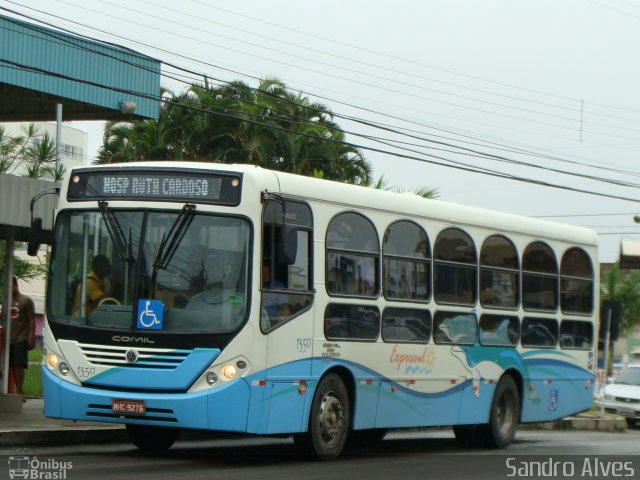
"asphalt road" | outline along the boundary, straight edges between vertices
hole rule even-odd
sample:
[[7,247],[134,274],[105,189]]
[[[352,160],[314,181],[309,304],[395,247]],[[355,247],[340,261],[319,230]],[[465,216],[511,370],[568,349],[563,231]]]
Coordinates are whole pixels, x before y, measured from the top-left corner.
[[[241,438],[195,441],[178,441],[170,451],[160,455],[144,454],[128,444],[90,445],[0,449],[0,479],[9,478],[10,468],[26,467],[25,459],[39,474],[30,473],[28,478],[101,479],[218,479],[233,480],[262,479],[266,480],[303,479],[385,480],[424,479],[435,480],[440,478],[474,480],[506,478],[613,478],[616,471],[623,478],[640,478],[640,456],[631,457],[640,453],[640,429],[621,433],[520,430],[514,444],[508,450],[463,450],[458,448],[451,432],[443,430],[394,433],[374,447],[349,452],[335,462],[321,462],[308,459],[296,451],[290,439]],[[537,472],[544,474],[546,467],[551,475],[530,475]],[[59,476],[50,476],[57,471]]]

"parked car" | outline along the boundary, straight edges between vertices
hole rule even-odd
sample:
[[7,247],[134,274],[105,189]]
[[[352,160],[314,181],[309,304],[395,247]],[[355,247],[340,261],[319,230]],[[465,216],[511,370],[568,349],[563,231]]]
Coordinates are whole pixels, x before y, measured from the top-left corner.
[[628,425],[633,426],[640,422],[640,364],[629,365],[609,384],[604,387],[603,394],[600,398],[596,399],[596,406],[601,408],[603,405],[606,412],[617,414],[626,418]]

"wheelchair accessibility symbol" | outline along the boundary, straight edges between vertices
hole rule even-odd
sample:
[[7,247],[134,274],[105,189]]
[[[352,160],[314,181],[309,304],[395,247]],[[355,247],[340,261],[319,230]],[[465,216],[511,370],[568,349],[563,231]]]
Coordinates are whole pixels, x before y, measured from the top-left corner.
[[162,301],[156,300],[139,300],[138,305],[138,316],[136,324],[136,328],[150,330],[161,330],[163,326],[163,312],[164,310]]

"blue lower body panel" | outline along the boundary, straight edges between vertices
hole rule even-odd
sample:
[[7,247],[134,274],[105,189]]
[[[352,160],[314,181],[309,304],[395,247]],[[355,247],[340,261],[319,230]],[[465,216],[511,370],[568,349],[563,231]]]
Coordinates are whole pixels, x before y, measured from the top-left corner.
[[[44,416],[78,420],[163,426],[170,427],[242,432],[246,431],[250,394],[250,388],[244,380],[240,379],[230,384],[207,391],[195,393],[160,393],[128,392],[82,387],[63,381],[48,371],[47,367],[42,367],[43,389],[45,400]],[[125,414],[113,412],[111,408],[113,399],[126,400],[145,400],[146,414]]]
[[533,358],[526,361],[529,375],[526,381],[521,419],[523,423],[530,422],[551,421],[589,409],[592,405],[594,396],[594,378],[592,373],[563,362],[546,359],[540,360]]

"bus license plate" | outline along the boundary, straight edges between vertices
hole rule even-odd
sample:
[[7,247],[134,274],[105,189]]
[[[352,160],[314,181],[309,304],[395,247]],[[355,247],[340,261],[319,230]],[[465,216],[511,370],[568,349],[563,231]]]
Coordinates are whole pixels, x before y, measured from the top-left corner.
[[146,410],[145,402],[140,400],[126,400],[112,399],[112,411],[118,413],[141,414],[145,414]]

